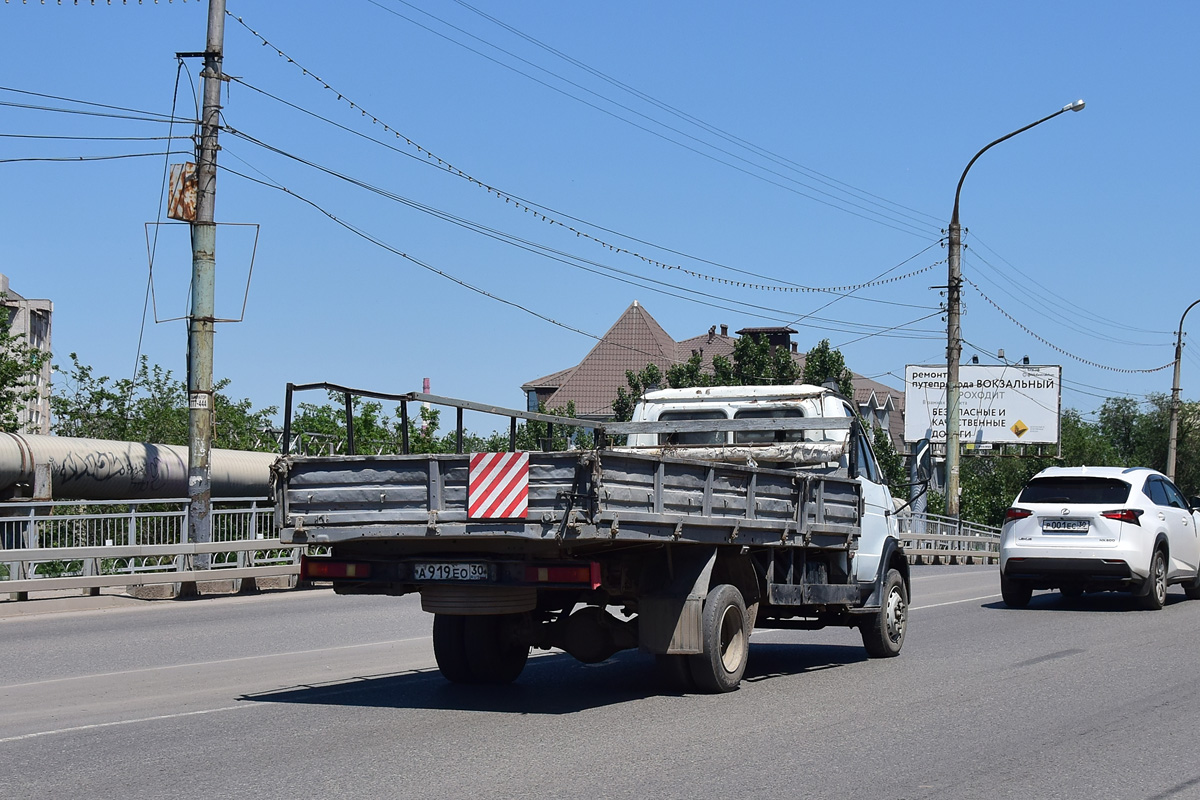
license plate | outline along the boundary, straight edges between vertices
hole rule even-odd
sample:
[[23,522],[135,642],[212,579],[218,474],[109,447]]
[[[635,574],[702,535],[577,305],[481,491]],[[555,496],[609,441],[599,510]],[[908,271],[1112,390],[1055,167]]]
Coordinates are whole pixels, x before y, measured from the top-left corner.
[[1042,521],[1042,528],[1045,533],[1075,534],[1086,533],[1089,529],[1089,521],[1082,519],[1048,519]]
[[489,575],[487,564],[481,563],[446,562],[428,562],[426,563],[413,563],[412,568],[412,576],[414,580],[425,581],[488,581]]

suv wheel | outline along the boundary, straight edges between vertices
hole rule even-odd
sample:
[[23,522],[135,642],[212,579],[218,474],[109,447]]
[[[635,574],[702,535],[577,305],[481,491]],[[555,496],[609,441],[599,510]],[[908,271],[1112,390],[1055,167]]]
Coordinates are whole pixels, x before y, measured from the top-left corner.
[[1144,610],[1158,610],[1163,608],[1166,601],[1167,581],[1166,557],[1163,550],[1160,548],[1155,550],[1151,560],[1149,574],[1145,584],[1138,596],[1138,605]]
[[1032,594],[1032,588],[1026,584],[1010,579],[1002,573],[1001,578],[1001,592],[1004,603],[1011,608],[1024,608],[1029,604]]

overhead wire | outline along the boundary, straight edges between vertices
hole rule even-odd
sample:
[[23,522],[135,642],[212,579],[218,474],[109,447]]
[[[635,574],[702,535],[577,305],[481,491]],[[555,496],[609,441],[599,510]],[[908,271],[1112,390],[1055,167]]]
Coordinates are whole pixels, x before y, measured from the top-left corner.
[[1173,361],[1157,367],[1141,369],[1132,369],[1115,367],[1103,364],[1080,357],[1058,346],[1034,332],[1006,311],[987,295],[982,290],[978,285],[963,275],[962,280],[973,287],[980,296],[1011,322],[1026,333],[1046,346],[1057,352],[1081,363],[1096,368],[1126,374],[1140,374],[1157,372],[1172,367]]
[[[423,149],[409,138],[404,136],[385,124],[376,116],[367,111],[361,106],[352,101],[325,81],[297,62],[293,58],[273,44],[259,33],[250,27],[240,18],[227,11],[226,13],[240,24],[264,45],[272,49],[280,56],[301,70],[304,75],[311,77],[318,82],[327,90],[334,93],[338,99],[348,103],[350,107],[360,111],[363,116],[369,118],[373,123],[381,125],[387,130],[396,133],[410,145],[420,150]],[[708,159],[724,164],[736,170],[799,195],[804,196],[827,205],[832,205],[795,188],[778,182],[727,162],[682,143],[674,142],[679,146],[692,151]],[[902,228],[845,208],[837,206],[832,206],[845,212],[910,235],[923,236],[928,236],[930,231],[926,229],[918,229],[913,226]],[[622,120],[651,134],[673,142],[670,138],[612,114],[612,112],[576,98],[580,102],[593,107],[601,112]],[[553,90],[563,93],[561,89],[550,85],[530,76],[531,80],[542,83]],[[479,55],[509,69],[514,69],[484,54]],[[435,31],[431,31],[436,35],[446,37]],[[431,157],[438,158],[431,153],[425,152]],[[424,27],[420,23],[414,22],[417,26]]]
[[[736,287],[780,292],[844,294],[909,278],[920,273],[912,273],[887,279],[840,287],[812,287],[728,266],[643,240],[561,212],[484,183],[441,159],[418,145],[413,145],[427,157],[421,158],[381,140],[348,127],[253,85],[241,78],[230,78],[235,82],[291,108],[420,163],[461,178],[481,187],[521,211],[532,212],[537,219],[562,228],[615,253],[629,255],[647,264],[669,271],[677,271],[699,279]],[[732,280],[689,269],[677,264],[669,264],[604,240],[561,221],[560,217],[702,263],[706,263],[736,273],[771,281],[779,285],[767,285],[753,282]],[[863,301],[914,307],[922,306],[872,298],[854,297]],[[384,123],[374,120],[378,124],[401,139],[408,141],[404,136]],[[924,272],[933,267],[926,267],[919,272]],[[917,255],[935,245],[931,244]]]
[[161,156],[169,156],[178,151],[169,151],[89,156],[32,157],[24,157],[0,159],[0,163],[29,163],[33,162],[54,163],[72,163],[102,161]]
[[[887,199],[834,178],[737,136],[639,90],[557,49],[462,0],[453,0],[459,5],[506,30],[529,43],[642,100],[681,119],[685,120],[733,144],[739,145],[780,165],[795,169],[830,187],[842,187],[850,193],[882,202],[940,224],[940,218]],[[410,7],[417,8],[406,2]]]
[[[980,278],[987,281],[999,291],[1007,295],[1016,302],[1037,307],[1042,310],[1044,319],[1070,330],[1090,337],[1128,346],[1143,347],[1163,347],[1163,342],[1140,342],[1130,341],[1128,337],[1120,338],[1109,335],[1096,328],[1084,327],[1067,318],[1071,308],[1080,306],[1078,302],[1065,301],[1060,305],[1050,305],[1035,293],[1027,292],[1019,294],[1004,284],[992,281],[980,274]],[[964,256],[964,261],[972,264],[977,261],[993,269],[992,265],[975,253],[968,251]]]
[[[562,322],[514,301],[506,299],[433,266],[389,244],[340,218],[313,201],[282,185],[251,176],[226,166],[220,166],[220,170],[258,184],[282,192],[311,207],[350,232],[370,243],[444,279],[482,296],[508,306],[560,328],[601,342],[603,337]],[[657,354],[614,342],[616,346],[654,358],[662,358],[663,354]],[[672,363],[682,363],[672,357]]]
[[[764,166],[647,115],[526,59],[415,6],[405,0],[394,0],[456,31],[569,85],[696,143],[757,169],[798,185],[829,198],[832,202],[811,196],[803,192],[798,193],[815,201],[843,211],[848,211],[835,203],[843,203],[868,213],[873,213],[891,221],[917,228],[931,228],[931,224],[899,212],[894,212],[872,201],[866,201],[884,210],[876,211],[800,181],[774,169]],[[585,105],[690,151],[762,180],[761,176],[680,142],[576,96],[435,30],[399,12],[385,6],[378,0],[366,1],[385,11],[496,64]],[[780,187],[775,181],[766,181]],[[900,218],[889,216],[898,213]],[[925,235],[933,231],[925,230]]]
[[92,117],[116,119],[165,124],[169,124],[173,122],[193,122],[193,120],[182,120],[148,116],[138,116],[65,108],[18,103],[7,101],[0,101],[0,107],[6,107],[69,114]]
[[[1108,328],[1119,328],[1136,332],[1153,334],[1174,333],[1170,331],[1164,331],[1132,326],[1119,319],[1115,319],[1110,315],[1103,315],[1090,311],[1087,307],[1079,305],[1075,299],[1065,297],[1031,275],[1013,264],[984,241],[973,231],[964,231],[975,242],[992,254],[1000,261],[1016,273],[1025,281],[1041,289],[1039,295],[1047,295],[1057,299],[1062,304],[1055,309],[1060,313],[1078,312],[1079,316],[1085,317]],[[1000,273],[1000,269],[981,256],[976,256],[985,264]]]
[[[930,249],[941,242],[935,242],[926,247],[926,248],[876,276],[875,280],[879,280],[884,276],[907,263]],[[848,294],[841,297],[830,300],[808,314],[799,317],[791,321],[789,324],[798,324],[811,317],[817,312],[825,309],[842,299],[849,296]],[[931,269],[946,261],[942,260],[931,265],[926,269]],[[935,316],[942,311],[938,308],[934,313],[927,316]]]
[[[1105,398],[1118,395],[1140,398],[1146,395],[1135,393],[1095,386],[1070,379],[1060,374],[1060,381],[1065,391],[1070,391],[1091,396]],[[962,343],[982,356],[993,357],[997,350],[989,348],[967,340],[963,338]],[[1074,387],[1079,386],[1111,393],[1104,395],[1090,393]],[[1021,368],[1029,365],[1020,364],[1001,359],[1004,365]]]
[[102,141],[106,142],[115,141],[160,141],[167,140],[192,139],[188,136],[178,136],[174,135],[153,137],[77,136],[0,133],[0,138],[5,138],[35,140],[87,141]]
[[[598,274],[586,264],[604,271],[610,277],[627,283],[632,281],[614,277],[619,274],[645,283],[632,283],[642,288],[659,291],[646,283],[678,290],[686,294],[720,300],[743,307],[737,311],[763,317],[745,309],[752,309],[778,315],[789,315],[787,311],[757,304],[748,303],[670,284],[567,253],[469,220],[349,176],[261,141],[239,130],[226,125],[225,130],[234,136],[269,151],[371,192],[456,225],[579,269]],[[823,328],[844,332],[878,331],[885,326],[871,325],[810,317],[824,323],[840,322],[853,328],[848,329],[843,327]],[[692,299],[674,292],[662,292],[683,299]],[[779,322],[783,317],[765,317]],[[936,331],[916,331],[922,333],[939,333]],[[923,272],[935,265],[912,273]],[[732,310],[726,306],[715,306]]]
[[[130,392],[127,403],[132,399],[133,386],[136,381],[138,368],[140,362],[148,312],[153,296],[153,279],[154,263],[156,256],[159,230],[166,193],[170,164],[169,155],[164,160],[156,220],[152,241],[148,254],[148,264],[147,283],[145,293],[134,362],[130,385]],[[174,83],[171,118],[174,119],[177,106],[180,77],[184,67],[183,58],[177,58],[177,71]],[[173,123],[168,132],[173,132]]]
[[5,91],[13,93],[87,106],[106,109],[112,111],[120,111],[161,118],[168,116],[157,112],[138,109],[55,95],[20,89],[13,87],[0,86],[0,91]]

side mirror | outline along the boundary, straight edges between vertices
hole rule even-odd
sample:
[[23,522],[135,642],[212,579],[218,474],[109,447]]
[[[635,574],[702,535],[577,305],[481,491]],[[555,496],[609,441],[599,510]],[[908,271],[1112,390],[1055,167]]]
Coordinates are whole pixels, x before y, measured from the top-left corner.
[[1190,505],[1193,510],[1200,511],[1200,496],[1192,496],[1188,498],[1188,500]]

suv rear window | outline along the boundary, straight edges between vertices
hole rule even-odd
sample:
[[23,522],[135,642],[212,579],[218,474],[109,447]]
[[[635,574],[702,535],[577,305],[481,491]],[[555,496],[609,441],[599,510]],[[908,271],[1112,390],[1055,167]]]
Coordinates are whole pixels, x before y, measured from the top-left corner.
[[1058,476],[1054,477],[1035,478],[1028,483],[1018,498],[1018,502],[1029,503],[1064,503],[1094,505],[1118,505],[1126,502],[1131,486],[1127,483],[1117,479],[1080,476]]

